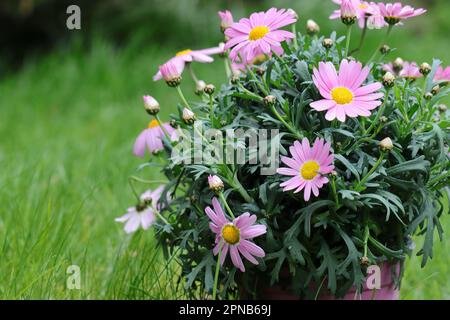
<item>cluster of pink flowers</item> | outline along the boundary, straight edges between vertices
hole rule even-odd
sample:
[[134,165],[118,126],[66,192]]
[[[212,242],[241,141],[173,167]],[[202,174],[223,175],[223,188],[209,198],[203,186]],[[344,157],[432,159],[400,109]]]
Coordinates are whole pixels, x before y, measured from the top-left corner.
[[[214,62],[213,55],[219,54],[228,55],[234,70],[244,70],[258,61],[270,58],[274,54],[283,55],[282,42],[294,39],[297,35],[281,28],[296,23],[298,16],[293,10],[271,8],[265,12],[257,12],[236,22],[229,11],[218,12],[221,22],[220,26],[226,38],[226,43],[212,48],[200,50],[187,49],[179,52],[159,67],[158,72],[153,76],[154,82],[162,79],[177,86],[185,67],[194,62],[209,63]],[[313,68],[312,81],[322,99],[310,103],[310,107],[319,112],[325,112],[325,120],[345,122],[348,118],[369,117],[372,111],[382,104],[381,98],[385,95],[379,90],[383,87],[380,82],[369,80],[371,65],[364,66],[361,62],[344,59],[340,62],[338,70],[332,62],[320,62]],[[257,216],[246,212],[236,217],[228,210],[229,216],[225,213],[216,197],[211,199],[212,207],[206,207],[205,212],[210,220],[209,226],[215,237],[214,255],[220,255],[220,261],[223,265],[228,252],[234,265],[244,273],[245,269],[241,256],[253,264],[259,264],[257,259],[266,256],[264,251],[251,240],[268,232],[265,225],[256,224]],[[290,146],[290,157],[282,156],[281,160],[287,167],[278,168],[277,173],[289,177],[279,185],[284,191],[303,192],[303,200],[309,201],[312,195],[317,197],[322,187],[331,181],[328,176],[334,172],[334,156],[331,144],[322,138],[316,138],[312,145],[306,137]],[[388,4],[354,0],[332,0],[341,7],[334,11],[330,19],[348,19],[352,23],[357,20],[361,28],[380,28],[399,24],[403,20],[423,14],[426,10],[404,6],[400,3]],[[133,151],[136,156],[144,157],[147,151],[151,154],[155,154],[164,149],[163,141],[172,142],[177,141],[178,137],[177,131],[168,123],[161,123],[156,115],[159,110],[159,103],[152,96],[143,96],[144,102],[147,111],[155,117],[136,139]],[[140,198],[140,204],[127,210],[126,214],[115,221],[125,223],[125,231],[130,234],[140,228],[147,229],[155,222],[161,208],[159,201],[165,186],[160,186],[155,190],[148,190]],[[418,65],[414,62],[401,62],[401,68],[390,63],[383,65],[383,70],[403,78],[414,79],[423,76]],[[209,175],[208,180],[209,188],[217,194],[221,194],[224,184],[217,175]],[[450,67],[445,68],[439,67],[434,76],[434,81],[450,81]],[[194,114],[188,106],[182,112],[193,118]]]
[[404,6],[398,2],[393,4],[391,3],[384,3],[370,2],[358,0],[333,0],[336,4],[340,5],[340,8],[334,11],[330,18],[331,19],[347,18],[352,17],[358,20],[358,25],[362,28],[367,27],[370,29],[379,29],[389,25],[399,24],[403,20],[420,15],[427,11],[423,9],[415,9],[408,5]]

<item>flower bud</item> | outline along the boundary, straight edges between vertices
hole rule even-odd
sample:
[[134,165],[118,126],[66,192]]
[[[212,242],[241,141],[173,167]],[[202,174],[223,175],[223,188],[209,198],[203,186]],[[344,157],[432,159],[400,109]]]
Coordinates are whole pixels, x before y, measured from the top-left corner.
[[380,53],[384,55],[387,55],[391,50],[391,48],[387,45],[383,45],[380,49]]
[[440,91],[440,87],[441,86],[437,85],[432,88],[431,92],[433,95],[437,95]]
[[320,32],[320,28],[319,26],[314,20],[310,19],[308,19],[306,25],[306,30],[309,35],[314,35]]
[[393,61],[393,65],[394,71],[399,72],[403,67],[404,62],[402,58],[398,57]]
[[233,84],[237,84],[239,81],[239,75],[233,74],[230,79],[230,82]]
[[333,40],[329,38],[325,38],[322,42],[322,46],[327,49],[330,49],[333,45],[334,44]]
[[428,92],[424,94],[423,97],[427,100],[431,100],[433,98],[433,94],[430,92]]
[[275,96],[271,95],[269,95],[265,97],[263,103],[267,106],[271,106],[275,105],[276,101],[277,101]]
[[332,170],[330,174],[335,177],[339,176],[338,175],[337,171],[333,170]]
[[196,84],[196,88],[195,92],[197,95],[201,95],[203,93],[206,86],[206,83],[202,80],[198,80]]
[[342,0],[341,7],[341,19],[343,23],[347,25],[351,25],[355,23],[357,16],[356,10],[354,6],[353,5],[351,0]]
[[182,117],[183,121],[187,124],[193,124],[196,118],[195,119],[195,114],[189,109],[188,108],[184,108],[183,110]]
[[362,258],[361,256],[360,263],[363,266],[368,266],[370,262],[368,257],[367,256],[363,256]]
[[287,13],[289,13],[292,17],[293,18],[297,20],[299,19],[299,17],[296,11],[291,8],[290,7],[287,11]]
[[391,151],[393,148],[393,144],[392,140],[388,137],[380,141],[379,146],[382,151]]
[[224,11],[219,11],[218,14],[221,20],[221,24],[220,25],[222,32],[223,32],[228,28],[234,23],[233,17],[230,11],[226,10]]
[[424,75],[424,76],[428,75],[431,71],[432,69],[430,65],[427,63],[425,62],[421,64],[419,69],[420,73]]
[[208,182],[210,190],[211,190],[216,193],[217,193],[221,192],[224,188],[224,184],[222,180],[216,175],[209,175],[208,178]]
[[387,123],[388,122],[388,118],[385,116],[381,116],[379,120],[381,123]]
[[148,114],[152,115],[156,115],[160,110],[160,106],[157,100],[152,97],[153,96],[145,95],[143,98],[145,110],[146,110]]
[[438,107],[439,111],[442,112],[446,112],[447,110],[447,106],[444,104],[440,104]]
[[172,128],[176,129],[178,128],[178,124],[176,120],[175,119],[171,119],[169,123]]
[[213,84],[209,84],[205,86],[204,91],[207,95],[211,95],[213,94],[215,90],[215,86]]
[[395,81],[395,77],[392,73],[388,72],[386,72],[386,73],[383,77],[382,82],[384,86],[388,88],[392,88],[394,85]]
[[256,67],[255,70],[256,74],[260,76],[263,76],[265,72],[265,69],[261,67]]

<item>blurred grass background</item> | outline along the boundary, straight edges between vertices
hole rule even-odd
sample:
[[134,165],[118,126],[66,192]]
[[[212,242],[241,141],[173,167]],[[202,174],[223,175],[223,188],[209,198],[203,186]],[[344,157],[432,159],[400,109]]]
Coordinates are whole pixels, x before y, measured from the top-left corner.
[[[222,40],[216,10],[230,8],[236,17],[242,17],[257,9],[266,9],[272,6],[294,8],[299,14],[298,30],[302,33],[306,19],[312,18],[320,24],[322,34],[328,35],[334,28],[344,35],[344,29],[338,21],[329,21],[327,17],[335,7],[331,0],[253,1],[162,0],[142,1],[78,1],[82,14],[82,31],[69,31],[65,28],[66,6],[77,1],[22,0],[18,1],[2,1],[0,5],[0,27],[9,31],[0,36],[0,299],[152,299],[177,298],[180,291],[171,279],[173,270],[164,268],[163,262],[152,240],[152,231],[140,232],[133,237],[127,236],[114,218],[122,214],[135,201],[126,181],[141,162],[131,152],[135,137],[147,124],[148,118],[143,110],[141,96],[148,93],[156,97],[162,105],[162,118],[175,109],[177,98],[165,84],[152,82],[151,78],[158,66],[176,52],[186,48],[194,49],[213,46]],[[400,56],[406,60],[429,61],[434,57],[440,57],[446,65],[450,62],[449,22],[450,0],[405,1],[409,4],[426,7],[429,11],[426,15],[412,19],[394,31],[389,44],[397,49],[389,58]],[[422,270],[416,256],[408,261],[401,294],[403,299],[450,299],[450,237],[446,236],[443,242],[436,242],[434,259]],[[219,85],[226,78],[220,58],[211,65],[195,65],[196,72],[206,81]],[[66,285],[66,268],[77,264],[81,269],[81,290],[67,290]],[[365,55],[369,56],[380,40],[383,32],[374,31],[369,34]],[[450,230],[450,220],[444,217],[444,230]],[[184,91],[193,91],[193,85],[186,81]],[[157,177],[159,173],[147,170],[147,176]],[[353,44],[357,42],[359,34],[354,33]]]

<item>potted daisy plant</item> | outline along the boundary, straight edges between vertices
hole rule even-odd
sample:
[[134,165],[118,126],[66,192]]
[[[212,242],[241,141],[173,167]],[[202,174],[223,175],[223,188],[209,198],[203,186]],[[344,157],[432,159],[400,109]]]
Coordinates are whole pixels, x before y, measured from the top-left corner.
[[[442,237],[441,216],[449,211],[449,121],[446,107],[441,101],[448,94],[449,67],[443,68],[440,60],[420,64],[392,58],[387,36],[401,23],[426,11],[397,3],[376,3],[357,0],[335,0],[339,7],[329,18],[341,20],[347,27],[347,36],[321,35],[319,26],[312,20],[307,20],[305,32],[296,32],[298,17],[296,11],[272,8],[235,21],[229,11],[219,12],[220,25],[227,42],[210,49],[181,51],[161,66],[153,80],[164,80],[181,99],[176,111],[165,123],[159,116],[160,105],[154,98],[144,95],[144,107],[152,120],[135,141],[134,155],[150,159],[139,170],[143,193],[125,215],[117,219],[128,233],[151,227],[168,263],[178,262],[177,275],[187,297],[195,298],[342,299],[397,299],[405,260],[414,248],[413,236],[424,236],[423,245],[418,252],[424,266],[432,257],[435,232]],[[193,70],[196,63],[211,63],[217,54],[227,69],[227,78],[219,89],[198,79]],[[386,29],[386,35],[369,60],[363,62],[355,58],[364,48],[364,36],[356,49],[350,38],[357,27],[365,34],[369,29]],[[183,72],[189,68],[199,101],[188,101],[183,94]],[[167,183],[159,186],[147,178],[158,168],[167,178]]]

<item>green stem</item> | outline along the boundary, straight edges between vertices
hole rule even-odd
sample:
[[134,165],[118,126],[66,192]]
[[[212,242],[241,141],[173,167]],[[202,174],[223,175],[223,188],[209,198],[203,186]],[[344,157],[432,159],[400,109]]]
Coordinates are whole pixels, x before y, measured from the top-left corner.
[[361,189],[359,188],[364,185],[368,178],[372,175],[382,162],[384,158],[384,152],[382,151],[379,158],[372,168],[371,169],[356,186],[355,189],[357,190]]
[[163,125],[157,113],[155,116],[154,114],[154,116],[163,132],[168,141],[170,142],[171,138],[170,140],[170,136],[169,134]]
[[265,96],[269,95],[268,94],[268,92],[264,87],[258,80],[255,74],[252,69],[252,67],[247,65],[247,69],[251,76],[255,82],[257,86],[261,91],[264,95]]
[[130,176],[129,179],[135,181],[145,184],[150,184],[157,183],[161,184],[166,183],[168,182],[165,180],[148,180],[142,179],[138,177],[134,176]]
[[379,109],[374,120],[369,127],[365,132],[366,134],[370,134],[371,130],[373,130],[376,125],[377,125],[380,118],[383,115],[384,111],[388,98],[390,89],[387,89],[386,92],[384,100],[382,105]]
[[227,211],[232,218],[235,219],[235,215],[234,215],[225,198],[222,191],[221,193],[220,191],[219,196],[219,197],[224,205]]
[[369,227],[366,223],[364,234],[364,257],[367,257],[368,249],[368,241],[370,233]]
[[364,28],[363,28],[360,40],[358,47],[355,51],[356,52],[359,54],[360,51],[364,42],[367,31],[367,24],[368,18],[365,18],[364,23]]
[[380,49],[386,42],[386,41],[388,38],[393,26],[391,25],[390,24],[385,35],[380,43],[376,48],[375,51],[367,63],[367,65],[371,63],[376,57]]
[[294,34],[293,43],[295,49],[297,50],[298,48],[298,43],[297,36],[296,25],[295,22],[292,26],[292,33]]
[[331,180],[331,184],[332,190],[336,204],[337,209],[338,208],[340,207],[339,200],[337,192],[335,177],[333,176]]
[[187,109],[192,110],[183,93],[180,86],[177,86],[177,91],[184,105]]
[[288,124],[278,112],[275,107],[276,106],[271,106],[271,110],[281,123],[282,122],[296,138],[301,139],[303,138],[303,136],[289,124]]
[[216,265],[214,280],[213,291],[212,299],[216,301],[218,283],[218,279],[220,268],[220,264],[222,249],[222,241],[220,240],[219,244],[219,248]]
[[212,95],[209,96],[210,113],[210,117],[211,125],[212,125],[214,121],[213,122],[214,118],[214,114],[213,101],[214,100]]
[[350,43],[352,27],[354,25],[348,25],[347,28],[346,42],[345,53],[345,57],[349,56],[348,55]]
[[232,72],[229,59],[230,58],[226,57],[224,59],[225,70],[227,78],[228,80],[232,76]]
[[195,83],[196,84],[197,84],[199,80],[198,79],[193,70],[190,63],[188,63],[187,62],[186,67],[188,70],[191,76]]
[[161,214],[158,210],[154,210],[154,211],[156,214],[165,224],[170,226],[170,224]]
[[253,199],[248,193],[245,189],[240,182],[236,176],[233,181],[234,181],[233,184],[234,188],[239,192],[246,202],[251,203],[255,202],[254,201]]

